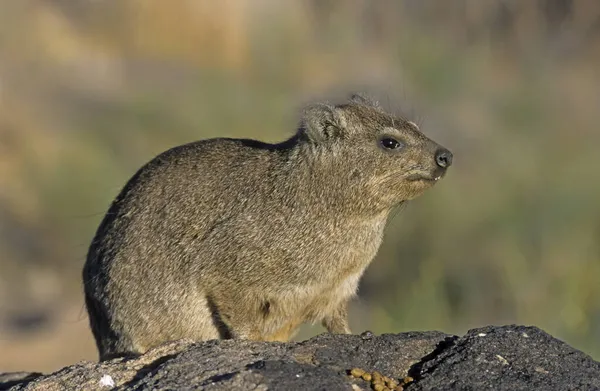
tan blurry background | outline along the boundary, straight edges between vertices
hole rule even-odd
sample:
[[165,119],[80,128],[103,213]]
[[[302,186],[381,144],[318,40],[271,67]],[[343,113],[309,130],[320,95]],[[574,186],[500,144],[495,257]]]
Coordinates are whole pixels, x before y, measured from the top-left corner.
[[[299,107],[311,97],[326,97],[364,87],[378,92],[383,103],[413,115],[425,132],[455,153],[455,164],[445,180],[399,213],[391,223],[379,255],[366,274],[350,320],[355,333],[368,328],[378,333],[436,329],[456,334],[485,324],[532,323],[600,359],[600,81],[600,2],[593,0],[455,0],[370,1],[188,0],[4,0],[0,2],[0,372],[16,370],[50,371],[83,359],[97,359],[82,302],[80,272],[90,240],[110,202],[137,168],[161,151],[178,144],[212,136],[251,137],[275,142],[294,133]],[[304,328],[299,339],[323,331],[320,327]]]

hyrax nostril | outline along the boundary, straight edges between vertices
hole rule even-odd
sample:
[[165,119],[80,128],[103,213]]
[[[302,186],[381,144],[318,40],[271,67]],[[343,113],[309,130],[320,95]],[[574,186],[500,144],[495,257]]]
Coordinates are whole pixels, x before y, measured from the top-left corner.
[[437,165],[443,168],[447,168],[448,167],[452,164],[452,160],[453,156],[451,152],[445,149],[441,149],[436,152],[435,158]]

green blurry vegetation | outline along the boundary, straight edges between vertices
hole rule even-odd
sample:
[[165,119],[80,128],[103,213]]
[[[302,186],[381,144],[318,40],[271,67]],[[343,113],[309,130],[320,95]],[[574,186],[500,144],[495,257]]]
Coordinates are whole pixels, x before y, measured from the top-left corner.
[[70,2],[66,1],[8,0],[0,3],[0,313],[83,300],[80,294],[80,271],[89,241],[112,199],[137,168],[166,148],[202,138],[224,136],[282,140],[294,131],[297,110],[309,97],[326,97],[364,85],[381,92],[382,103],[415,114],[425,132],[455,152],[455,167],[437,187],[399,212],[390,224],[381,253],[365,275],[355,313],[354,330],[368,328],[379,333],[431,328],[456,333],[485,324],[514,323],[535,324],[600,359],[600,184],[598,170],[600,79],[596,69],[600,59],[600,2],[547,0],[538,2],[458,1],[253,2],[131,1]]

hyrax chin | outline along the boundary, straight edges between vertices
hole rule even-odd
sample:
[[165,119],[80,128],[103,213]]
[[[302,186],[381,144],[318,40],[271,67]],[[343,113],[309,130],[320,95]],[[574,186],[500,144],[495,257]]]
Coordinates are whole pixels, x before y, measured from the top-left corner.
[[354,95],[347,103],[336,105],[316,104],[305,109],[297,133],[280,144],[269,144],[254,140],[221,138],[199,141],[168,150],[146,164],[132,177],[112,204],[93,239],[83,271],[84,291],[92,330],[102,359],[124,354],[141,353],[164,342],[184,338],[195,340],[238,338],[268,341],[289,339],[303,322],[321,322],[330,333],[350,333],[347,318],[347,302],[355,295],[359,279],[379,249],[387,216],[394,207],[421,194],[445,174],[452,161],[451,153],[422,134],[414,123],[385,112],[374,102],[361,95]]

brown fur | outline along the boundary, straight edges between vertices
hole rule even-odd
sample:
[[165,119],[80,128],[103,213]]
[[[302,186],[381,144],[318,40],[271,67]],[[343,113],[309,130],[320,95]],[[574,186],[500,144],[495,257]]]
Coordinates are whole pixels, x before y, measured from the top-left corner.
[[[414,124],[402,118],[385,113],[377,104],[362,96],[354,96],[349,102],[335,106],[320,104],[310,106],[304,111],[299,130],[292,138],[279,144],[268,144],[257,141],[224,138],[205,140],[177,147],[163,153],[141,168],[126,185],[111,206],[100,226],[90,247],[83,273],[85,296],[92,330],[102,359],[122,354],[143,352],[166,341],[181,339],[245,338],[259,340],[288,340],[302,323],[320,321],[331,333],[350,333],[347,318],[347,303],[355,295],[359,280],[379,248],[388,214],[396,206],[421,194],[445,173],[446,168],[436,163],[436,154],[445,150],[422,134]],[[382,147],[381,138],[393,137],[405,145],[392,151]]]

